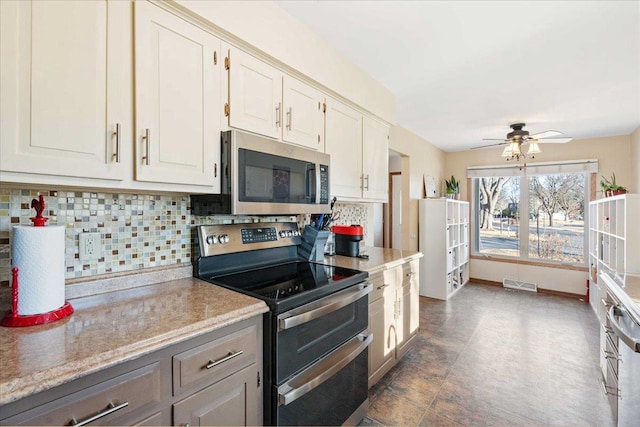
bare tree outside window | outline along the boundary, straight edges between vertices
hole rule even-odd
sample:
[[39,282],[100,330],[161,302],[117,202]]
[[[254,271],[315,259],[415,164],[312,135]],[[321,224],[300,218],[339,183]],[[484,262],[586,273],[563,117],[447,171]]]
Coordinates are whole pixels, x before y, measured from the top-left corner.
[[[478,240],[476,250],[479,253],[567,263],[584,263],[585,227],[584,215],[587,175],[582,173],[566,173],[516,177],[490,177],[476,178],[478,217],[476,222]],[[529,197],[521,197],[520,184],[527,185]],[[529,227],[521,227],[523,215],[528,218]]]

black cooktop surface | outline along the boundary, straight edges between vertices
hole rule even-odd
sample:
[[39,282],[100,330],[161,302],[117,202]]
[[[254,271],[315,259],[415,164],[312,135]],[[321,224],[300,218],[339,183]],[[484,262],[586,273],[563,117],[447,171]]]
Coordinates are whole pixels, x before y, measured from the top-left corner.
[[296,261],[288,263],[235,273],[201,278],[208,281],[264,300],[274,313],[288,310],[364,281],[369,276],[366,272],[329,265],[302,261]]

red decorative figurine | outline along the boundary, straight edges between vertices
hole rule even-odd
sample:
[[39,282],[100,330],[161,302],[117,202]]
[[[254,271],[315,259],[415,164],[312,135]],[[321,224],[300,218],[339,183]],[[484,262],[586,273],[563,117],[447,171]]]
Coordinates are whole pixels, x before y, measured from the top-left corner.
[[39,195],[39,199],[32,199],[31,204],[31,208],[34,208],[36,211],[36,216],[31,218],[30,219],[36,227],[46,226],[45,225],[49,218],[41,216],[45,208],[45,203],[43,195]]

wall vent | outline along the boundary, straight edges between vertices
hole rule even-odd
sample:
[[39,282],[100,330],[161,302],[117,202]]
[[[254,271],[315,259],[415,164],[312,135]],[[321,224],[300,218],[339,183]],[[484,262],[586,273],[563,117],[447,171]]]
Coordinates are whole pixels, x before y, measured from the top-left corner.
[[537,292],[537,284],[528,282],[520,281],[512,279],[504,278],[503,281],[503,287],[508,288],[523,290],[534,292]]

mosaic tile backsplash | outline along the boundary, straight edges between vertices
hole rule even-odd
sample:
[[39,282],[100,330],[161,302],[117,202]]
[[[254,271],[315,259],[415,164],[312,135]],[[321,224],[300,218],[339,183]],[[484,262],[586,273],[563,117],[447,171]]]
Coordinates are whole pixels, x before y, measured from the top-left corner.
[[[65,225],[66,279],[93,276],[191,262],[194,248],[193,230],[196,225],[205,224],[280,220],[297,221],[302,228],[309,220],[308,216],[279,217],[275,218],[217,216],[205,217],[191,215],[189,195],[128,194],[61,190],[43,188],[26,190],[22,189],[0,188],[0,285],[10,285],[12,225],[31,225],[29,218],[36,214],[30,207],[31,201],[42,193],[45,197],[46,208],[43,214],[49,217],[48,225]],[[94,261],[79,261],[79,235],[83,232],[100,232],[103,246],[103,257]],[[362,224],[367,229],[367,204],[342,204],[338,203],[335,208],[341,212],[336,224]]]

